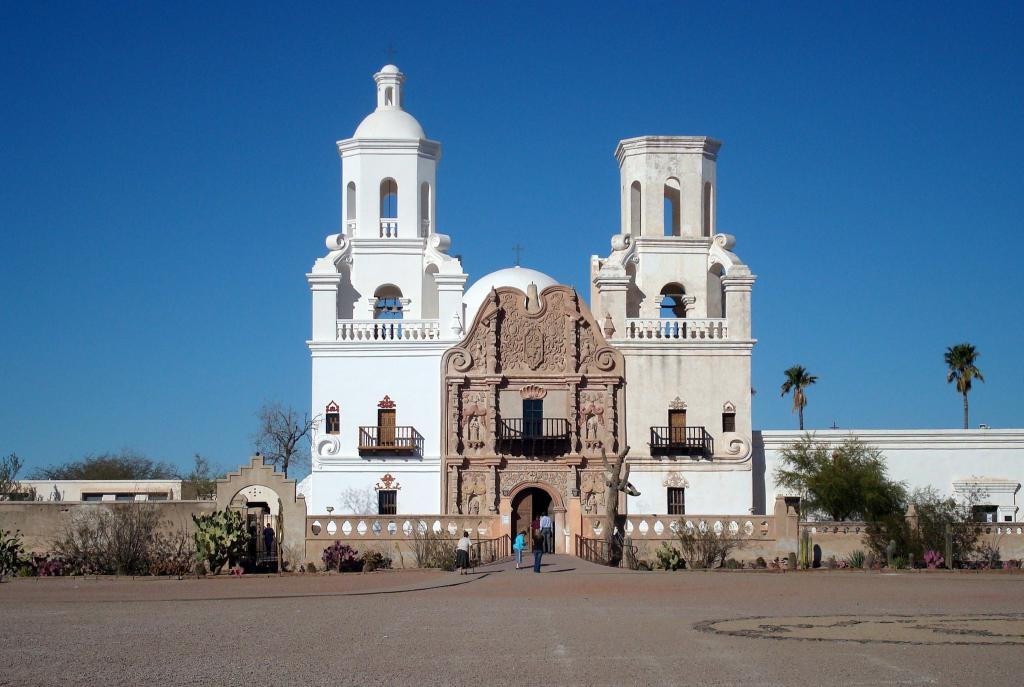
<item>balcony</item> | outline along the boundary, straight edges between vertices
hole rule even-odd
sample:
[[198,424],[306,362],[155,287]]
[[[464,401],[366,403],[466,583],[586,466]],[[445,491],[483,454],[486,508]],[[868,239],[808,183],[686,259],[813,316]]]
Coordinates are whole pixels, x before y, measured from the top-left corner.
[[624,340],[660,341],[668,343],[695,340],[728,340],[728,319],[719,318],[687,319],[627,318],[622,335],[616,338]]
[[440,329],[438,320],[399,320],[337,320],[337,341],[375,342],[417,340],[440,340]]
[[367,453],[422,454],[424,439],[413,426],[360,426],[359,431],[359,452]]
[[499,421],[496,442],[498,452],[504,454],[529,457],[562,455],[570,452],[570,430],[568,420],[556,418],[529,419],[519,418],[507,418]]
[[398,238],[398,220],[393,218],[380,218],[380,231],[379,238]]
[[714,451],[713,438],[702,426],[668,427],[652,427],[650,429],[650,446],[652,455],[681,455],[712,456]]

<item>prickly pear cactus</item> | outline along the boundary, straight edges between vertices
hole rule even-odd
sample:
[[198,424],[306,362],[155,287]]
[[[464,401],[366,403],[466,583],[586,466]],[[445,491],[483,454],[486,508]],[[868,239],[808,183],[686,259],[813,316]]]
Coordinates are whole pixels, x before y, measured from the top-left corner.
[[239,512],[226,509],[203,515],[192,515],[196,530],[194,534],[197,559],[206,562],[211,573],[216,574],[225,563],[235,562],[244,555],[250,536],[244,525],[243,518]]

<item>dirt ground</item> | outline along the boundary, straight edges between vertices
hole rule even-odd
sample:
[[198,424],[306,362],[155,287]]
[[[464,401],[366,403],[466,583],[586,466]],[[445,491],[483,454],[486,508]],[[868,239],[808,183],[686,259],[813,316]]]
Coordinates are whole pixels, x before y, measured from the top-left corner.
[[121,580],[21,579],[0,585],[0,685],[335,685],[766,685],[799,684],[874,685],[961,684],[1020,685],[1024,675],[1024,574],[817,571],[797,573],[725,572],[636,573],[606,570],[567,556],[548,556],[541,575],[505,563],[480,569],[471,575],[418,571],[323,576]]

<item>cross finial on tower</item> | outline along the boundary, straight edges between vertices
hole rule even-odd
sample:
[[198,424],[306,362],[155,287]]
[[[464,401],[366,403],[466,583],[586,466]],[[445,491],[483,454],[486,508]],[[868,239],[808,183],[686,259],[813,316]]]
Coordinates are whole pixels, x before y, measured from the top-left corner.
[[513,247],[515,254],[515,266],[520,266],[520,254],[522,250],[522,246],[517,243]]

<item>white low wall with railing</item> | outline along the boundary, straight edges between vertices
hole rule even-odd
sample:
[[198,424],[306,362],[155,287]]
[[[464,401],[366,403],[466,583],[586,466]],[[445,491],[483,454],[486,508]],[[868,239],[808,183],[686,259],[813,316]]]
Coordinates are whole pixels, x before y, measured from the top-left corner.
[[440,328],[439,321],[435,319],[423,320],[397,320],[337,320],[337,337],[339,341],[377,342],[390,341],[429,340],[440,340]]
[[622,332],[614,338],[621,340],[633,340],[675,342],[694,340],[721,340],[728,339],[728,320],[719,318],[687,319],[627,318]]

